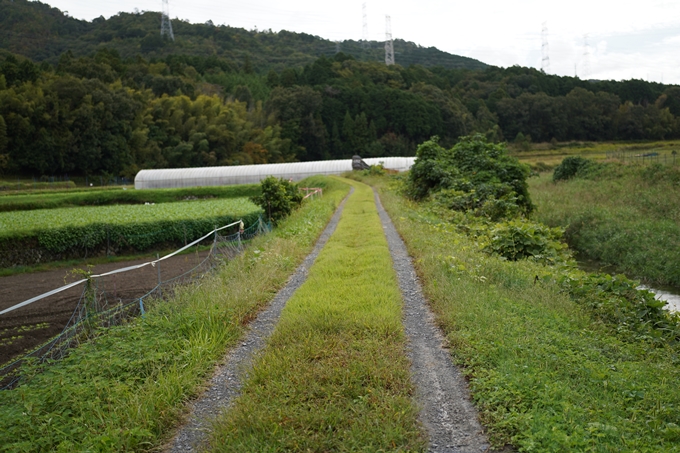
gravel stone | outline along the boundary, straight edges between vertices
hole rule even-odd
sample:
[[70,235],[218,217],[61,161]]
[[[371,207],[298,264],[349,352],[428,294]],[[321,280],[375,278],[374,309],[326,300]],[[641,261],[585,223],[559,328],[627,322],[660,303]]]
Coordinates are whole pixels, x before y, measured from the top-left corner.
[[287,301],[306,279],[308,271],[336,228],[342,213],[347,196],[341,203],[320,237],[313,250],[305,259],[290,279],[285,287],[277,293],[270,305],[250,324],[248,333],[240,345],[228,353],[210,381],[209,387],[202,396],[193,403],[187,423],[180,428],[165,450],[170,453],[191,452],[195,451],[205,444],[214,419],[229,407],[235,398],[239,396],[242,384],[247,378],[255,357],[265,344],[266,340],[271,334]]
[[478,420],[477,410],[472,404],[468,387],[463,375],[453,363],[445,346],[445,340],[434,321],[434,317],[422,293],[422,289],[404,243],[384,209],[376,192],[374,192],[377,208],[388,243],[404,302],[403,320],[408,341],[408,354],[412,363],[411,368],[412,378],[416,387],[416,398],[421,408],[420,419],[429,434],[429,453],[476,453],[490,451],[490,445]]

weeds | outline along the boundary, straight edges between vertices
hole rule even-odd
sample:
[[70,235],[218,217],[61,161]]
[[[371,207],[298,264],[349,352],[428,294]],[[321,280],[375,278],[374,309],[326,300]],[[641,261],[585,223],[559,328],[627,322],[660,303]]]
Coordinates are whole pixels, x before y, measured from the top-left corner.
[[[676,383],[680,377],[679,350],[668,343],[656,343],[619,334],[613,324],[594,314],[590,307],[576,303],[555,277],[558,269],[528,260],[512,261],[480,252],[477,240],[436,216],[424,206],[406,200],[382,185],[381,198],[413,256],[426,294],[450,345],[453,359],[463,367],[483,421],[495,445],[512,444],[521,451],[596,451],[600,452],[649,451],[680,452],[680,429],[678,425],[680,398]],[[611,291],[601,295],[608,300]]]
[[565,228],[565,237],[570,246],[585,257],[600,261],[605,265],[614,265],[621,271],[648,282],[680,286],[680,170],[672,167],[655,165],[645,167],[610,164],[599,166],[597,171],[588,173],[587,178],[576,178],[553,185],[548,174],[530,181],[531,195],[538,208],[534,215],[535,219],[550,226]]

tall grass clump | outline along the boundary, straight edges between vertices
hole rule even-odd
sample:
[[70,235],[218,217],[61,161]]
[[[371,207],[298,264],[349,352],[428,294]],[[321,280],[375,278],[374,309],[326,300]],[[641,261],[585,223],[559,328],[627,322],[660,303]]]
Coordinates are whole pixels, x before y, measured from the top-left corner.
[[680,286],[680,169],[661,165],[639,166],[610,163],[599,165],[597,171],[589,171],[585,177],[577,177],[554,184],[548,174],[530,181],[531,196],[538,207],[533,218],[552,227],[565,228],[565,238],[571,247],[583,257],[600,261],[604,265],[613,265],[620,271],[652,283]]
[[[583,301],[590,300],[591,288],[580,285],[586,299],[565,289],[565,282],[558,278],[566,268],[529,259],[512,260],[484,252],[480,240],[437,214],[428,204],[411,201],[398,194],[398,189],[376,180],[381,186],[381,198],[414,259],[424,290],[447,340],[454,361],[462,366],[483,422],[495,446],[511,444],[520,452],[594,451],[599,452],[680,451],[680,395],[676,384],[680,378],[677,341],[658,342],[618,331],[617,324],[607,318],[619,312],[616,304],[595,311]],[[604,303],[614,296],[602,282],[600,290]],[[623,293],[636,290],[614,282],[610,286]],[[591,281],[592,286],[599,287],[601,282]]]
[[105,330],[93,341],[76,348],[62,361],[28,369],[26,377],[17,388],[0,392],[0,452],[94,451],[152,451],[163,443],[181,417],[186,401],[197,395],[225,351],[236,343],[243,334],[246,325],[286,282],[288,278],[306,255],[348,189],[345,185],[321,176],[308,183],[325,187],[324,197],[306,203],[271,234],[254,239],[247,251],[195,285],[180,288],[167,300],[156,301],[147,311],[145,316],[131,321],[126,325]]
[[364,184],[352,183],[356,190],[346,203],[339,225],[311,268],[306,281],[288,302],[275,331],[243,387],[243,394],[216,424],[209,451],[219,452],[270,451],[423,451],[425,442],[417,421],[417,410],[412,399],[413,388],[409,376],[409,364],[405,354],[405,336],[401,320],[401,298],[389,251],[376,209],[371,189]]

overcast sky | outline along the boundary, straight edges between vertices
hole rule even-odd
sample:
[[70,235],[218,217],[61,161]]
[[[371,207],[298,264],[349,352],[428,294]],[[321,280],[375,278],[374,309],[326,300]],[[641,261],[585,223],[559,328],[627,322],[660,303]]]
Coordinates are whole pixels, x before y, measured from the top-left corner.
[[[426,47],[433,46],[450,53],[474,58],[489,64],[505,67],[516,65],[542,68],[542,28],[546,25],[549,62],[548,73],[600,79],[624,80],[634,78],[680,85],[680,0],[571,0],[558,3],[544,0],[480,0],[464,2],[430,0],[402,1],[366,0],[369,40],[385,40],[385,15],[391,16],[392,37],[414,42]],[[350,0],[333,2],[314,0],[241,0],[170,0],[170,16],[194,23],[203,23],[210,20],[216,25],[223,24],[253,30],[287,30],[307,33],[332,40],[361,39],[363,34],[362,0]],[[101,15],[107,18],[120,12],[161,11],[162,0],[123,0],[113,1],[91,0],[42,0],[76,18],[90,20]]]

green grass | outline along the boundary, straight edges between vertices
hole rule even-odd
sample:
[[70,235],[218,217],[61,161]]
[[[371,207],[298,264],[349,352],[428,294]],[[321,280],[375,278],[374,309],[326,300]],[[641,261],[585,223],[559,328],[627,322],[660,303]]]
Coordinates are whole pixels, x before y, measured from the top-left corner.
[[449,224],[430,214],[421,206],[407,201],[383,185],[380,197],[413,256],[426,294],[449,343],[454,361],[462,366],[483,421],[495,445],[512,444],[520,451],[553,452],[580,451],[607,452],[680,452],[680,393],[676,387],[680,377],[680,362],[675,348],[661,346],[654,348],[643,342],[624,343],[608,325],[598,323],[585,309],[578,306],[551,279],[534,282],[535,276],[553,272],[540,265],[523,261],[511,262],[480,252],[478,244]]
[[170,300],[154,304],[143,318],[136,319],[126,325],[103,331],[98,339],[76,349],[65,359],[51,365],[43,372],[31,376],[17,389],[0,392],[0,452],[93,451],[149,451],[159,448],[180,420],[187,400],[197,395],[226,349],[237,343],[244,331],[244,327],[286,282],[289,276],[309,251],[339,202],[347,192],[347,185],[319,176],[308,183],[325,188],[323,198],[307,202],[273,233],[254,239],[247,252],[226,264],[218,273],[201,280],[200,285],[179,288]]
[[268,451],[420,451],[424,449],[424,438],[417,421],[417,410],[412,399],[413,388],[409,378],[409,363],[405,356],[405,337],[401,321],[401,299],[387,244],[377,213],[371,189],[364,184],[352,182],[356,192],[349,198],[336,231],[318,257],[305,282],[288,302],[274,333],[243,387],[243,394],[215,426],[209,451],[221,452]]
[[576,178],[555,184],[551,181],[551,174],[543,174],[538,178],[530,178],[530,191],[532,199],[537,207],[534,217],[539,221],[548,225],[566,227],[566,238],[570,246],[583,257],[600,261],[605,265],[613,265],[620,271],[652,283],[680,286],[680,189],[680,169],[659,165],[645,166],[609,164],[587,178]]
[[65,191],[43,191],[27,194],[0,195],[0,212],[59,208],[81,206],[96,206],[120,204],[168,203],[190,199],[251,197],[259,194],[259,184],[248,184],[247,185],[204,187],[173,189],[159,189],[137,190],[130,188],[96,188]]

